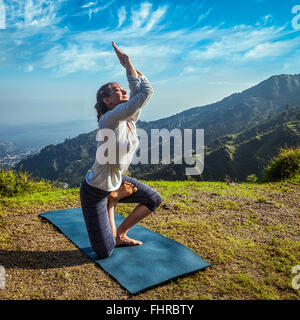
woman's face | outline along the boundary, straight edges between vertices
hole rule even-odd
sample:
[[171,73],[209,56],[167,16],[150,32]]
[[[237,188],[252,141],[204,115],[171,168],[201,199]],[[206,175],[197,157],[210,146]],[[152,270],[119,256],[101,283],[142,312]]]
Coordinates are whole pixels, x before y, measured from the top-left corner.
[[109,110],[113,109],[115,107],[120,104],[125,102],[129,100],[129,96],[127,94],[126,90],[121,86],[117,83],[113,83],[110,87],[110,92],[109,97],[104,98],[103,100],[106,105],[107,105]]

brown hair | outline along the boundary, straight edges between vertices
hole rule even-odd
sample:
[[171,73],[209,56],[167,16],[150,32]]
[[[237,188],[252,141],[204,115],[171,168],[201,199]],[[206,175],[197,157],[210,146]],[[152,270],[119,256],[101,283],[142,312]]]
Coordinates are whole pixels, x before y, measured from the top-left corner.
[[94,106],[97,112],[97,118],[99,122],[100,117],[105,114],[108,110],[108,108],[106,104],[103,101],[104,98],[109,97],[110,93],[110,86],[115,82],[111,82],[104,85],[98,90],[96,98],[97,98],[97,102]]

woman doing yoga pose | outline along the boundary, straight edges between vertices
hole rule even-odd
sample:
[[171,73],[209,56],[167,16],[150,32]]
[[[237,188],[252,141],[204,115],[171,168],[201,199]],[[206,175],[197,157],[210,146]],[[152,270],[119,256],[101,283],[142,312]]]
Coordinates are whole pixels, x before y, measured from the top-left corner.
[[[84,218],[92,248],[102,258],[110,256],[116,246],[125,245],[141,245],[142,241],[132,239],[127,236],[129,229],[157,208],[162,200],[160,195],[150,187],[139,181],[123,174],[129,166],[139,142],[136,130],[136,123],[143,107],[152,96],[153,90],[147,78],[134,68],[131,59],[112,42],[113,47],[121,65],[125,68],[130,90],[130,98],[122,86],[115,82],[107,83],[98,90],[96,108],[98,115],[99,130],[110,129],[115,132],[117,144],[117,154],[127,158],[127,162],[118,161],[114,163],[107,162],[103,164],[98,161],[97,156],[93,165],[86,175],[80,189],[80,197]],[[114,211],[118,202],[127,203],[139,203],[135,208],[116,230]],[[127,146],[127,153],[123,155],[120,146]],[[104,142],[106,141],[98,141],[98,149]]]

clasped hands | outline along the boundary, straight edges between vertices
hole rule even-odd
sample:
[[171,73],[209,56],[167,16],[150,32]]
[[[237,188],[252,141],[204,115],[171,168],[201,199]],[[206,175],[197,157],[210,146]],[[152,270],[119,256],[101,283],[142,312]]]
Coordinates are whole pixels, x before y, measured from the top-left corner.
[[123,67],[126,67],[126,63],[130,60],[129,56],[116,46],[114,42],[112,42],[113,47],[116,54],[120,62]]

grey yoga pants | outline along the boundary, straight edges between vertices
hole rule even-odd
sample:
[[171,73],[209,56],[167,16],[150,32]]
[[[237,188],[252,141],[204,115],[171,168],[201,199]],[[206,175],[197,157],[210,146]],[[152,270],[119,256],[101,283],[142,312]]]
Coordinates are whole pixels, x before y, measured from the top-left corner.
[[[105,258],[111,255],[115,246],[115,239],[112,232],[109,220],[106,202],[106,199],[110,192],[91,186],[84,179],[80,189],[80,197],[83,214],[91,245],[100,258]],[[127,181],[133,184],[139,190],[131,195],[120,200],[119,203],[138,203],[146,205],[150,211],[154,211],[160,204],[162,200],[160,194],[145,184],[133,178],[122,175],[122,184]]]

